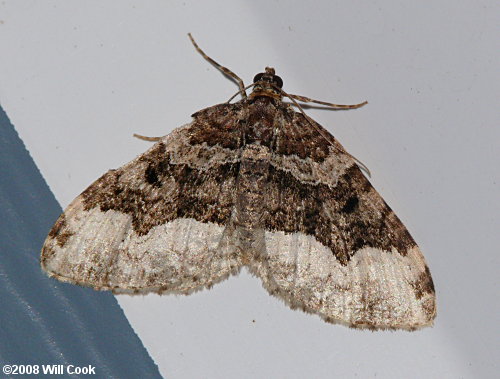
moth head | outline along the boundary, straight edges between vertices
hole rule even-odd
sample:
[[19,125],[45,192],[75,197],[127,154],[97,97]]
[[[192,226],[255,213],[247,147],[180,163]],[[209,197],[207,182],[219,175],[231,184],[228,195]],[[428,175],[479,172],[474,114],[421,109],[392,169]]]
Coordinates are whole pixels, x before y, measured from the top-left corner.
[[250,98],[258,96],[266,96],[281,100],[282,96],[280,89],[282,88],[283,82],[281,78],[275,74],[274,68],[266,67],[265,72],[256,74],[253,81],[254,85],[253,92],[251,93]]

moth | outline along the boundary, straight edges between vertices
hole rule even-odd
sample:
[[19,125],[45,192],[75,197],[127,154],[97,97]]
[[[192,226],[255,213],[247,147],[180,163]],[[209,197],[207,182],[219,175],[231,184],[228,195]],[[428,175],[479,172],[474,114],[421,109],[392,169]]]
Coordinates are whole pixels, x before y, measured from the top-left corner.
[[358,163],[329,132],[305,114],[297,101],[318,103],[337,109],[354,109],[366,104],[336,105],[286,93],[281,78],[269,67],[255,76],[253,83],[247,88],[238,76],[206,55],[189,35],[194,46],[201,55],[239,85],[241,100],[208,107],[193,114],[191,122],[160,138],[150,138],[157,142],[147,151],[122,167],[107,172],[93,183],[66,208],[49,233],[41,252],[41,265],[48,275],[62,281],[118,293],[188,294],[212,286],[245,268],[261,279],[265,289],[291,307],[319,315],[327,322],[343,324],[355,328],[412,330],[431,325],[436,313],[435,292],[431,275],[422,253],[406,228],[361,172]]

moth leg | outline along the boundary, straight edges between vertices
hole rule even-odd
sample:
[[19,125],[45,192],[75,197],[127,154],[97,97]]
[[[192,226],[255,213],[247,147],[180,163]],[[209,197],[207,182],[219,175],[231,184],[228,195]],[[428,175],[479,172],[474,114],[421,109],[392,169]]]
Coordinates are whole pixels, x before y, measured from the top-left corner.
[[140,135],[135,133],[134,132],[133,137],[146,141],[152,142],[156,142],[162,139],[164,137],[151,137]]

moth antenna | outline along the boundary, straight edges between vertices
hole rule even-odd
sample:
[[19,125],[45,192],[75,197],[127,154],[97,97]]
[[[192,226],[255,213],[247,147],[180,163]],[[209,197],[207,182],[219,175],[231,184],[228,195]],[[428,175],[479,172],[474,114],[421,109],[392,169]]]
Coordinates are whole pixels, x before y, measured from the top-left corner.
[[151,137],[140,135],[135,133],[134,132],[133,137],[146,141],[152,142],[156,142],[160,140],[161,140],[162,137]]
[[291,99],[300,100],[298,101],[309,103],[314,103],[324,105],[330,107],[334,109],[342,110],[343,109],[357,109],[369,103],[366,101],[363,102],[358,104],[349,105],[345,105],[335,104],[327,102],[316,100],[306,97],[299,95],[290,94],[287,96]]
[[206,60],[210,63],[220,71],[227,77],[233,80],[237,83],[239,88],[239,92],[243,98],[247,97],[243,80],[237,75],[233,72],[227,68],[221,65],[211,58],[199,47],[190,33],[188,33],[188,37],[189,37],[193,45],[199,54]]
[[[315,125],[300,105],[295,99],[296,95],[290,95],[280,88],[274,85],[272,86],[284,95],[284,96],[289,98],[293,103],[300,111],[307,121],[314,129],[318,131],[323,138],[329,143],[331,144],[333,148],[342,153],[352,158],[358,165],[371,179],[371,173],[367,166],[361,161],[351,154],[345,150],[334,145],[332,143],[327,137],[322,130]],[[350,108],[338,108],[341,109],[353,109],[358,108],[366,104],[366,100],[365,102],[360,104],[354,105],[335,105],[342,107],[352,107]],[[327,105],[331,103],[321,102],[323,105]],[[312,102],[319,102],[317,101],[309,101]]]

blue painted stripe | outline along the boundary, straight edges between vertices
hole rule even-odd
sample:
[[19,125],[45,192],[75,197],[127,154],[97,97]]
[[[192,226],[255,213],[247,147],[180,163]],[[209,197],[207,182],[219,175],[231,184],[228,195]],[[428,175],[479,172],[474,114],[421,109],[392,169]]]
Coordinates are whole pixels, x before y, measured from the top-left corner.
[[97,378],[161,378],[158,368],[135,333],[113,295],[59,282],[46,276],[41,270],[39,264],[40,249],[49,230],[61,212],[61,208],[54,197],[4,111],[0,106],[0,324],[0,364],[57,364],[82,366],[95,365]]

